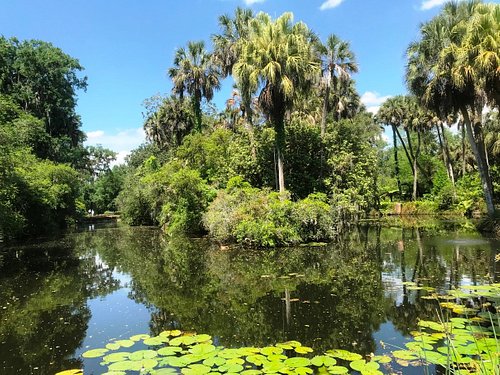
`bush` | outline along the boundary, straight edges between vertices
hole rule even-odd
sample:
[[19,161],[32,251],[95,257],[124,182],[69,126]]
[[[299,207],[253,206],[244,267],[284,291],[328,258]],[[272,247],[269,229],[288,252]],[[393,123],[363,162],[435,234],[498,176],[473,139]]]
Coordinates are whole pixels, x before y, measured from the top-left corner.
[[160,168],[155,161],[155,159],[149,158],[133,173],[129,175],[124,184],[124,188],[118,197],[118,205],[124,219],[129,225],[161,225],[170,233],[176,232],[189,233],[200,233],[203,229],[201,222],[201,218],[209,203],[215,195],[213,191],[200,176],[199,172],[186,167],[177,161],[171,161]]
[[240,177],[235,177],[229,180],[226,190],[218,191],[216,199],[212,202],[203,218],[205,227],[213,238],[222,242],[229,242],[234,241],[248,245],[262,247],[270,247],[288,245],[311,241],[327,240],[332,239],[335,233],[334,216],[330,205],[328,205],[326,195],[322,194],[313,194],[303,200],[296,202],[292,202],[288,194],[281,194],[253,188]]

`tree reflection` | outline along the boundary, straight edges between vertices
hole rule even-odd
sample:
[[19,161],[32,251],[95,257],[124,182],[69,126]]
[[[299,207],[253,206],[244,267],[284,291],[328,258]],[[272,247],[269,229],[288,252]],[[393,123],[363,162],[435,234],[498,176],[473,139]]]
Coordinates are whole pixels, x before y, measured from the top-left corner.
[[89,297],[104,295],[117,288],[118,284],[112,277],[111,270],[102,265],[96,264],[93,259],[78,257],[74,250],[77,243],[75,236],[69,236],[57,241],[52,241],[24,246],[13,247],[3,250],[2,255],[4,261],[0,268],[0,373],[31,373],[52,374],[62,369],[82,367],[81,360],[72,358],[73,354],[82,344],[91,314],[86,302]]

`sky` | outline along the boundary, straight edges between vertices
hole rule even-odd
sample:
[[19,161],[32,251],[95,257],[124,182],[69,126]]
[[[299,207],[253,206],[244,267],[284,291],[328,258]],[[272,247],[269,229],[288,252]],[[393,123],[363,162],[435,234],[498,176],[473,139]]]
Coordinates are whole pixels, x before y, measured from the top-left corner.
[[[0,34],[6,37],[16,37],[20,39],[37,39],[50,42],[78,60],[85,69],[83,75],[88,76],[88,89],[78,93],[78,112],[82,119],[82,129],[87,135],[86,144],[100,144],[117,152],[120,161],[133,149],[144,142],[142,101],[156,94],[170,94],[172,86],[166,72],[172,63],[175,50],[191,40],[204,40],[211,49],[210,36],[218,32],[218,17],[223,14],[233,15],[236,7],[249,7],[256,12],[263,11],[276,18],[286,11],[292,12],[296,21],[303,21],[325,41],[328,35],[333,33],[350,43],[359,65],[359,71],[354,78],[363,101],[369,110],[376,111],[382,102],[390,96],[407,93],[404,82],[405,50],[410,42],[417,40],[419,25],[437,15],[445,0],[182,0],[0,0]],[[222,108],[232,89],[231,81],[226,81],[214,99],[217,108]]]

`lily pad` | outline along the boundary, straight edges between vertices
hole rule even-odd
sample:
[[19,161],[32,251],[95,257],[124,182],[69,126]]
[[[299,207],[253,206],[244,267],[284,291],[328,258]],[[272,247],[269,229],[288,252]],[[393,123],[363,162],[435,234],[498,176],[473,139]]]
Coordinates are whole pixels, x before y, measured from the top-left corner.
[[195,364],[190,366],[182,369],[181,372],[186,375],[201,375],[208,374],[211,370],[211,368],[202,364]]
[[337,375],[344,374],[348,373],[349,369],[343,366],[332,366],[328,368],[328,372],[331,374]]
[[139,350],[129,355],[130,360],[137,361],[145,359],[151,359],[157,357],[157,352],[152,350]]
[[83,375],[83,370],[79,369],[69,369],[71,370],[66,370],[56,373],[56,375]]
[[127,348],[132,346],[136,343],[134,341],[130,340],[118,340],[114,342],[122,347],[126,347]]
[[149,338],[150,336],[146,334],[138,334],[130,337],[130,341],[131,340],[135,342],[143,340]]
[[163,348],[162,348],[157,351],[158,354],[164,356],[169,356],[174,355],[182,351],[182,349],[181,347],[173,346],[168,346]]
[[82,354],[82,357],[87,358],[96,358],[101,357],[106,354],[109,350],[105,348],[97,348],[99,349],[94,349],[87,351]]
[[289,358],[284,361],[284,364],[289,367],[295,368],[300,367],[304,367],[309,366],[311,362],[308,358],[300,357],[292,357],[294,358]]
[[294,351],[300,354],[305,354],[313,352],[313,349],[309,347],[303,346],[299,346],[301,347],[297,347],[293,350],[296,350]]
[[321,356],[315,356],[315,357],[311,359],[311,364],[318,367],[324,366],[329,367],[336,365],[337,360],[329,356],[323,355]]

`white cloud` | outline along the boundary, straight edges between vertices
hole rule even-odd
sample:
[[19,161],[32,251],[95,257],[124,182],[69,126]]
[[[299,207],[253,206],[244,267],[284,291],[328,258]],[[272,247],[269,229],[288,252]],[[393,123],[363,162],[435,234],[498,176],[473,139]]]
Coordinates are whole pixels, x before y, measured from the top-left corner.
[[367,111],[372,113],[375,114],[377,113],[380,107],[385,101],[391,97],[390,95],[385,96],[381,96],[379,93],[375,92],[367,91],[361,97],[361,102],[367,107]]
[[322,10],[331,9],[336,7],[340,5],[344,0],[325,0],[327,1],[323,2],[319,9]]
[[118,164],[123,163],[124,159],[130,152],[132,150],[136,148],[145,141],[145,136],[143,128],[136,128],[121,130],[113,134],[109,134],[104,131],[100,130],[89,132],[87,132],[87,140],[84,145],[95,145],[99,144],[106,148],[110,149],[118,153],[117,160],[112,164]]
[[245,5],[249,6],[254,4],[257,3],[261,3],[265,1],[266,0],[244,0]]
[[420,9],[423,10],[428,10],[432,8],[437,7],[443,4],[449,0],[424,0],[421,5]]
[[100,130],[98,130],[96,131],[87,132],[86,134],[88,139],[93,139],[101,137],[104,135],[104,131]]

